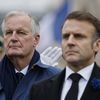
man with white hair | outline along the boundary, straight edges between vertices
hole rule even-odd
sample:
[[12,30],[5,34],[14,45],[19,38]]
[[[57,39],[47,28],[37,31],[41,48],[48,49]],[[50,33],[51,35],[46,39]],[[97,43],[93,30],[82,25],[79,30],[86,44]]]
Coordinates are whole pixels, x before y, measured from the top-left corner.
[[40,37],[39,32],[39,26],[38,22],[34,16],[33,18],[26,13],[22,11],[12,11],[7,14],[2,23],[2,29],[4,40],[5,55],[3,59],[0,64],[0,78],[1,84],[5,94],[7,100],[27,100],[30,88],[31,88],[32,84],[34,84],[38,82],[48,78],[58,73],[59,71],[59,70],[53,67],[42,64],[40,60],[40,56],[38,52],[36,50],[36,46],[38,45]]

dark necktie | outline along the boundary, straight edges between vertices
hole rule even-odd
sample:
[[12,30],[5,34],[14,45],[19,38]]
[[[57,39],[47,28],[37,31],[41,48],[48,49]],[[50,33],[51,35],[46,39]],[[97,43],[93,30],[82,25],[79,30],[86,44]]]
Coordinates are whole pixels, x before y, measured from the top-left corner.
[[71,74],[69,77],[72,81],[72,83],[71,87],[68,92],[65,98],[65,100],[77,100],[78,94],[78,86],[79,80],[80,80],[82,76],[76,73]]
[[16,74],[17,80],[17,84],[18,84],[20,80],[24,77],[24,74],[20,72],[19,72],[17,73]]

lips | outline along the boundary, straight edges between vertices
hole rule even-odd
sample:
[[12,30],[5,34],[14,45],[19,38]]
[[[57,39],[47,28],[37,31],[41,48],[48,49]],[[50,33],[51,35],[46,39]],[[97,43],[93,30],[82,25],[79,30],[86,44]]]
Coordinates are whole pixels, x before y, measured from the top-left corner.
[[78,51],[72,50],[68,50],[70,51],[66,51],[65,54],[73,54],[78,53]]
[[19,46],[17,45],[10,45],[9,48],[19,48]]

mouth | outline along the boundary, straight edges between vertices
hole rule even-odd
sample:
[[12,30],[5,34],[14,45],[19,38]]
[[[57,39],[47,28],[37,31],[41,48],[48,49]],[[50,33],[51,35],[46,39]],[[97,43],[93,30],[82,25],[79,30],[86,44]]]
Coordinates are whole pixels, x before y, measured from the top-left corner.
[[65,54],[70,55],[72,55],[77,53],[79,52],[71,50],[66,52],[65,53]]
[[10,45],[12,46],[9,46],[9,48],[14,48],[12,49],[16,48],[19,48],[19,46],[14,45]]

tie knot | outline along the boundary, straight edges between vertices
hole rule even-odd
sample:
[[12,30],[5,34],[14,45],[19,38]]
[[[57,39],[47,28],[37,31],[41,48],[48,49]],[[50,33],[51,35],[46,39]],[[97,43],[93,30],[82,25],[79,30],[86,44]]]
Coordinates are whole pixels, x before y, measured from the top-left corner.
[[17,73],[16,74],[16,75],[18,83],[19,83],[19,82],[24,76],[24,74],[20,72],[19,72]]
[[70,75],[69,78],[74,82],[79,82],[79,80],[83,77],[81,75],[77,73],[74,73]]

